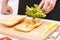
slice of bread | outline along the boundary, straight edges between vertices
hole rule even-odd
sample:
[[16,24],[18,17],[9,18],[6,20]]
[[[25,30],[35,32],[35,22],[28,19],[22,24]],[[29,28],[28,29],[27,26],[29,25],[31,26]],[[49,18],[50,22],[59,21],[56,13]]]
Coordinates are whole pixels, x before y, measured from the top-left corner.
[[0,21],[1,24],[5,26],[10,27],[22,22],[25,20],[26,16],[14,15],[16,16],[9,16],[4,19]]
[[[36,28],[42,24],[44,22],[40,21],[37,22],[35,24],[34,21],[29,20],[25,20],[24,22],[15,26],[14,29],[19,31],[28,32]],[[35,19],[35,21],[36,21],[36,20]]]

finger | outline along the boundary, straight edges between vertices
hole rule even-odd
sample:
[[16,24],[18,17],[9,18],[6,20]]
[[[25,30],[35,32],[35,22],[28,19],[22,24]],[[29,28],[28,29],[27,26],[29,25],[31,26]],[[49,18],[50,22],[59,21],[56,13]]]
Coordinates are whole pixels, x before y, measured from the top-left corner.
[[12,14],[13,10],[11,8],[10,10],[10,14]]
[[8,15],[10,13],[8,12],[5,12],[1,14],[5,15]]
[[46,14],[53,10],[57,0],[51,0],[50,5],[48,6],[46,10],[47,10],[46,13]]
[[50,3],[50,4],[47,9],[48,11],[48,13],[54,9],[55,3],[51,2]]
[[6,11],[3,11],[2,14],[5,15],[10,13]]
[[12,14],[13,11],[11,7],[9,9],[10,14]]
[[40,8],[42,8],[44,4],[44,1],[41,1],[41,3],[39,5]]
[[47,9],[47,8],[50,4],[48,1],[46,4],[46,1],[42,9],[45,14],[48,10]]

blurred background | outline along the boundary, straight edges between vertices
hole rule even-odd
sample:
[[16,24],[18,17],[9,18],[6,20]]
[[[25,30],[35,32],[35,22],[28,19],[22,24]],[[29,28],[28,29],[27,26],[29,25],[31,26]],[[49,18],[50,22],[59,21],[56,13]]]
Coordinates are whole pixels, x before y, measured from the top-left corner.
[[[13,14],[10,15],[17,15],[18,10],[18,6],[19,0],[9,0],[9,1],[8,5],[12,7],[13,11]],[[1,13],[2,1],[3,0],[0,0],[0,15],[3,15]]]

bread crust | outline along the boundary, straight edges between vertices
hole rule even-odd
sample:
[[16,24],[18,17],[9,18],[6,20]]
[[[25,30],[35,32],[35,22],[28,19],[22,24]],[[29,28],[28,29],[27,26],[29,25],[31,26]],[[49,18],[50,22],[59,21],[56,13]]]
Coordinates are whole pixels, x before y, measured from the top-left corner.
[[1,21],[0,23],[5,26],[9,27],[13,27],[15,25],[19,23],[21,23],[25,20],[26,16],[10,16],[2,20]]
[[[41,25],[43,22],[44,21],[40,21],[34,24],[33,22],[31,23],[31,19],[30,22],[31,24],[30,25],[28,21],[29,21],[30,20],[25,20],[26,21],[22,23],[15,26],[14,29],[20,31],[25,32],[29,32]],[[27,22],[28,22],[28,23],[27,24]]]

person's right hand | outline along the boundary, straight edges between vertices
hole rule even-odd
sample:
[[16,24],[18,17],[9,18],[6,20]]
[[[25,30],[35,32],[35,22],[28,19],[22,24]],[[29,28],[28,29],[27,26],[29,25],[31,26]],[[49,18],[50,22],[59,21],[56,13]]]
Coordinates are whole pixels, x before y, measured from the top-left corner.
[[7,5],[2,5],[1,13],[5,15],[12,14],[13,11],[11,7]]
[[55,5],[57,1],[58,0],[42,0],[40,4],[39,3],[39,7],[43,10],[44,14],[47,14],[54,9]]

